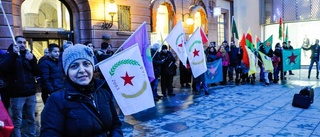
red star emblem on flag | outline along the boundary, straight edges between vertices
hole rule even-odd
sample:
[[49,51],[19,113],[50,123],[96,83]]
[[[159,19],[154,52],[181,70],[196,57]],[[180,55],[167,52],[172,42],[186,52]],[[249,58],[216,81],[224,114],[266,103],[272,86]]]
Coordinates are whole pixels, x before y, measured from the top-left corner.
[[131,80],[136,76],[129,76],[127,72],[126,71],[126,75],[122,77],[121,77],[124,81],[124,86],[127,84],[129,84],[133,86],[133,84]]
[[297,55],[296,57],[292,51],[292,55],[288,57],[290,60],[289,64],[293,63],[296,64],[295,60],[297,57]]
[[195,58],[195,56],[199,56],[199,51],[201,50],[198,50],[194,49],[193,53]]

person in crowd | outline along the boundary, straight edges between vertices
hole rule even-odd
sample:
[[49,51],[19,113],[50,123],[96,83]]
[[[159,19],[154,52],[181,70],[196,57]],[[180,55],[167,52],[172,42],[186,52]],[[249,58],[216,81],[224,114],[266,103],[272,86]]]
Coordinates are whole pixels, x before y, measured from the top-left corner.
[[188,59],[185,67],[181,61],[180,60],[179,66],[180,76],[180,80],[181,88],[190,88],[191,79],[192,78],[191,76],[190,65]]
[[[239,61],[239,59],[240,49],[235,45],[234,41],[231,41],[231,45],[229,53],[230,61],[230,65],[228,66],[228,70],[229,82],[232,82],[233,81],[234,71],[236,71],[237,66],[240,66],[241,57]],[[236,81],[239,77],[239,75],[236,75]]]
[[[73,46],[73,42],[71,41],[68,41],[64,42],[64,43],[62,47],[61,46],[60,52],[63,53],[65,49],[67,49],[69,47]],[[59,55],[62,56],[62,55],[63,54]]]
[[112,51],[112,45],[111,45],[106,42],[102,42],[101,45],[101,50],[97,51],[97,58],[98,62],[102,62],[101,61],[106,59],[110,57],[114,54],[114,51]]
[[43,56],[38,60],[38,64],[40,64],[42,61],[48,57],[49,57],[50,53],[49,55],[49,51],[47,47],[44,51],[44,56]]
[[205,73],[202,74],[195,78],[193,76],[193,85],[195,85],[193,89],[193,92],[197,95],[199,95],[199,93],[201,89],[201,86],[204,90],[205,95],[210,95],[208,91],[207,82],[206,84],[205,77]]
[[121,129],[121,122],[119,119],[113,102],[111,93],[102,87],[106,81],[102,81],[93,78],[94,65],[93,52],[89,47],[81,44],[77,44],[66,49],[63,54],[62,59],[63,67],[66,77],[65,84],[65,88],[50,95],[44,108],[41,115],[41,125],[40,136],[43,137],[64,136],[73,137],[87,137],[91,136],[98,137],[105,137],[109,136],[118,137],[124,136]]
[[319,79],[319,69],[318,71],[319,65],[319,56],[320,52],[319,39],[316,39],[315,44],[313,45],[308,48],[302,46],[302,49],[307,50],[311,50],[310,63],[308,73],[308,79],[310,79],[310,75],[311,71],[312,68],[314,63],[316,63],[316,78]]
[[160,79],[161,69],[161,63],[162,65],[164,61],[165,60],[160,58],[160,53],[158,52],[159,48],[159,44],[157,43],[156,43],[151,50],[151,54],[153,58],[153,66],[155,78],[151,83],[151,86],[153,94],[154,100],[156,101],[160,100],[162,96],[158,95],[157,90],[158,92],[159,77]]
[[230,61],[228,53],[226,50],[224,46],[226,44],[222,44],[224,45],[221,45],[219,49],[218,48],[217,57],[222,58],[223,74],[223,82],[219,83],[222,85],[226,85],[227,83],[227,74],[228,68]]
[[[217,55],[217,51],[215,47],[215,42],[210,42],[210,44],[206,50],[205,51],[206,56],[207,60],[207,62],[213,62],[219,59],[219,57]],[[217,85],[216,83],[212,83],[211,86],[217,86]],[[195,86],[194,87],[195,89]]]
[[[266,70],[265,69],[264,64],[263,64],[261,55],[259,53],[258,59],[259,57],[259,61],[258,64],[261,69],[259,70],[261,71],[260,74],[260,80],[262,76],[263,79],[264,77],[264,85],[266,86],[270,85],[269,73],[272,73]],[[271,58],[273,55],[273,50],[271,49],[268,51],[265,50],[264,46],[260,46],[259,51],[263,53],[267,56]],[[280,43],[277,43],[276,46],[278,45],[280,48]],[[263,74],[261,77],[261,73]]]
[[170,51],[168,51],[168,47],[165,45],[163,45],[159,57],[160,55],[161,60],[163,60],[163,62],[161,66],[161,89],[163,96],[163,97],[167,97],[167,95],[171,96],[175,96],[175,94],[173,92],[173,85],[172,87],[173,79],[174,75],[176,75],[176,68],[177,68],[175,63],[175,59]]
[[[8,49],[7,53],[5,54],[1,63],[2,67],[1,68],[6,68],[0,71],[6,73],[7,87],[8,92],[10,92],[11,101],[10,104],[11,112],[11,116],[14,127],[11,137],[15,137],[26,136],[31,136],[35,137],[36,135],[35,111],[36,105],[36,76],[40,76],[40,70],[37,65],[37,60],[35,56],[26,48],[26,39],[22,36],[15,36],[16,45],[11,44]],[[22,115],[26,116],[22,120]],[[27,130],[21,130],[25,128]]]
[[39,65],[40,68],[42,73],[41,79],[42,79],[41,85],[42,89],[42,93],[41,95],[44,105],[49,95],[56,91],[60,90],[64,88],[63,84],[64,78],[63,71],[59,57],[60,57],[60,50],[58,45],[56,44],[50,44],[48,45],[49,53],[49,57],[45,58]]
[[237,61],[234,63],[236,63],[236,67],[235,69],[236,75],[235,84],[238,85],[240,84],[241,80],[242,71],[241,68],[241,61],[243,57],[243,51],[241,47],[242,46],[239,46],[237,54]]
[[277,43],[275,46],[274,55],[280,58],[280,62],[276,63],[279,65],[277,65],[277,69],[278,73],[276,74],[274,72],[274,80],[272,81],[277,82],[279,81],[279,76],[277,76],[277,78],[276,80],[276,75],[278,75],[280,74],[280,79],[282,80],[286,80],[286,78],[283,71],[283,65],[282,54],[282,50],[283,50],[281,46],[280,47],[280,43]]
[[273,83],[278,83],[279,79],[279,66],[280,60],[281,60],[279,56],[276,55],[278,51],[277,52],[277,48],[276,46],[275,51],[272,58],[271,57],[272,61],[274,70],[273,69],[274,80],[273,78]]
[[[93,50],[95,56],[97,53],[97,52],[95,48],[95,47],[91,41],[87,41],[83,44],[86,46],[87,46]],[[97,64],[98,62],[97,58],[98,57],[94,56],[94,63]]]
[[[291,44],[291,41],[288,41],[288,43],[284,42],[283,43],[283,48],[282,46],[283,50],[293,50],[294,49]],[[289,75],[293,75],[295,74],[291,71],[293,70],[289,70]],[[285,70],[284,72],[284,76],[285,76],[287,72]]]

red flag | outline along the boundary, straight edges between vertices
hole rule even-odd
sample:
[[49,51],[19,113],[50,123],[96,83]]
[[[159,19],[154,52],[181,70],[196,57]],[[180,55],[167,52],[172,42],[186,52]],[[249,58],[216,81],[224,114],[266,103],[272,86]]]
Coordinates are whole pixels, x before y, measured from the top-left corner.
[[4,127],[2,128],[0,128],[0,137],[10,137],[10,135],[14,127],[10,117],[9,117],[8,113],[5,108],[2,102],[1,101],[0,99],[0,121],[3,121],[4,123]]
[[200,31],[202,39],[202,43],[204,44],[208,42],[208,39],[204,32],[202,28],[200,26]]
[[248,54],[246,48],[246,41],[245,34],[243,34],[240,44],[243,50],[243,56],[242,60],[246,66],[248,69],[250,65]]
[[283,36],[282,23],[282,18],[280,18],[279,25],[279,39],[280,41]]

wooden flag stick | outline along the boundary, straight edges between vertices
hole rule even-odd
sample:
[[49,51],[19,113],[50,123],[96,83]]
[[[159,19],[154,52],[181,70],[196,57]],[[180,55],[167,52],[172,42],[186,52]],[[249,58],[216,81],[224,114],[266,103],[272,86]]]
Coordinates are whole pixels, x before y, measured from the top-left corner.
[[16,43],[13,32],[9,24],[9,21],[8,20],[5,12],[2,4],[2,1],[0,0],[0,7],[2,11],[6,21],[8,27],[12,38],[15,45],[16,45]]

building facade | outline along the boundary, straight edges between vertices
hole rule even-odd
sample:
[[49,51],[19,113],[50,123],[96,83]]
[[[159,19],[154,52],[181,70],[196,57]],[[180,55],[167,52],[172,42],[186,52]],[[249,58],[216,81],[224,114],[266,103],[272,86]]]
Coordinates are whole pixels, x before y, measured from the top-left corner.
[[[55,43],[62,45],[64,41],[69,40],[75,43],[83,43],[91,40],[98,49],[101,43],[105,41],[112,44],[114,48],[119,47],[143,22],[147,23],[151,44],[158,42],[166,37],[178,21],[182,20],[187,38],[198,27],[202,27],[210,41],[216,41],[220,43],[224,40],[231,40],[230,27],[230,20],[233,13],[233,0],[8,0],[2,2],[2,6],[6,14],[0,14],[0,43],[1,41],[0,49],[6,49],[9,45],[13,43],[12,36],[7,25],[6,19],[13,31],[13,35],[22,35],[26,37],[28,42],[29,47],[38,58],[43,55],[43,51],[49,43]],[[110,6],[116,4],[115,12]],[[186,24],[191,18],[193,23]]]

